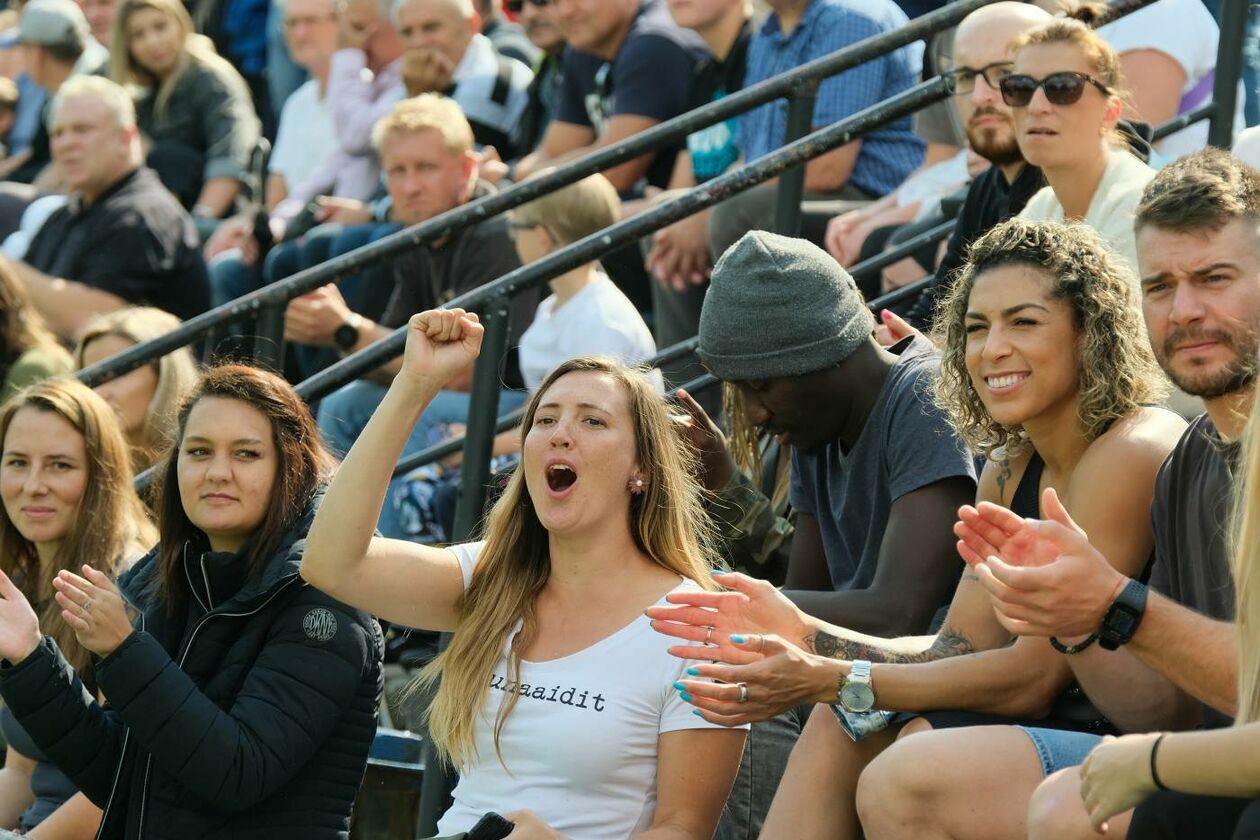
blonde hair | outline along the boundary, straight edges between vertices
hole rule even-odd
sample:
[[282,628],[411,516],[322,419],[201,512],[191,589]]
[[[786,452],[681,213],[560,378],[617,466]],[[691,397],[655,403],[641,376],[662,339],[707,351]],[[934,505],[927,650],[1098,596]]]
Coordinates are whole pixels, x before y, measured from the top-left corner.
[[1238,701],[1234,724],[1239,725],[1260,721],[1260,642],[1256,635],[1260,627],[1260,388],[1255,390],[1236,481],[1233,534],[1234,570],[1236,589],[1236,617],[1239,642],[1239,668]]
[[86,454],[86,482],[79,509],[50,566],[42,569],[36,549],[18,530],[0,505],[0,568],[11,577],[39,612],[41,631],[53,637],[71,665],[82,674],[91,661],[88,651],[79,644],[72,629],[61,618],[61,608],[52,596],[51,581],[61,569],[78,572],[81,564],[87,563],[114,579],[125,568],[130,552],[149,549],[157,539],[155,529],[133,487],[129,449],[113,409],[95,392],[72,378],[46,380],[19,392],[0,407],[0,448],[15,415],[24,408],[59,415],[83,437]]
[[993,228],[971,246],[967,262],[937,309],[935,328],[943,349],[940,370],[934,383],[935,401],[948,415],[954,430],[976,451],[988,455],[1001,446],[1012,455],[1025,444],[1022,428],[1001,425],[986,409],[966,367],[966,312],[975,282],[985,272],[1005,266],[1025,266],[1045,275],[1052,296],[1069,304],[1078,333],[1079,423],[1090,441],[1103,433],[1111,423],[1144,405],[1158,403],[1168,391],[1167,382],[1154,360],[1129,272],[1088,225],[1028,221],[1016,217]]
[[[419,674],[412,691],[419,694],[436,687],[436,695],[426,714],[430,734],[443,760],[463,771],[476,759],[475,728],[486,701],[492,674],[510,635],[521,624],[508,656],[508,676],[514,680],[520,671],[521,653],[538,632],[534,603],[549,578],[548,535],[535,512],[527,490],[523,468],[517,468],[489,515],[483,532],[486,543],[461,602],[458,624],[451,645]],[[580,357],[564,363],[549,375],[528,403],[521,426],[523,442],[543,397],[556,381],[573,372],[595,372],[612,378],[626,391],[634,429],[637,460],[647,479],[643,494],[631,496],[629,528],[638,549],[662,567],[710,589],[709,571],[719,564],[714,541],[702,504],[702,491],[693,477],[695,454],[673,428],[664,403],[645,374],[606,357]],[[500,734],[518,698],[511,692],[500,706],[494,726],[494,747],[501,763]]]
[[[137,470],[147,468],[174,440],[177,413],[182,402],[198,381],[197,365],[189,348],[183,347],[162,356],[151,364],[157,376],[157,387],[145,415],[142,444],[133,454]],[[179,327],[181,322],[176,316],[153,307],[129,307],[103,314],[90,322],[81,333],[74,352],[75,369],[83,369],[86,350],[92,341],[109,336],[116,336],[137,345],[170,332]]]
[[[154,98],[154,114],[160,116],[164,111],[177,84],[193,62],[210,66],[224,76],[236,79],[243,88],[245,83],[231,63],[219,56],[211,40],[197,32],[189,13],[181,0],[122,0],[116,13],[110,39],[109,75],[114,82],[122,86],[137,85],[152,92]],[[128,26],[131,16],[142,10],[155,10],[167,16],[175,25],[182,39],[183,49],[174,70],[164,79],[159,80],[134,60],[131,53]]]
[[557,246],[570,244],[615,224],[620,219],[620,200],[615,188],[603,175],[597,173],[510,211],[511,220],[519,224],[537,225],[545,228]]
[[382,147],[387,139],[395,133],[416,133],[427,130],[437,131],[446,147],[453,154],[463,154],[472,151],[474,144],[473,132],[461,108],[450,98],[432,93],[425,93],[398,102],[390,113],[378,120],[372,130],[371,140],[374,151],[380,156]]

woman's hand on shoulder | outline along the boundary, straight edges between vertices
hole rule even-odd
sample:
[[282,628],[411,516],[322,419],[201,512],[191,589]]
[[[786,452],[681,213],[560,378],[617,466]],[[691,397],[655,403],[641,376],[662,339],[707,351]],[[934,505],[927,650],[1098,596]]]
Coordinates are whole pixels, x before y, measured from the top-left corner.
[[470,367],[479,355],[484,331],[477,314],[460,309],[440,309],[426,311],[413,316],[409,321],[401,375],[439,389]]
[[101,657],[109,656],[132,634],[133,629],[127,603],[113,581],[105,574],[84,564],[82,577],[64,569],[53,581],[56,600],[62,608],[62,617],[75,633],[78,640],[85,648]]
[[7,575],[0,571],[0,658],[16,664],[26,659],[39,645],[42,639],[38,617],[29,602]]

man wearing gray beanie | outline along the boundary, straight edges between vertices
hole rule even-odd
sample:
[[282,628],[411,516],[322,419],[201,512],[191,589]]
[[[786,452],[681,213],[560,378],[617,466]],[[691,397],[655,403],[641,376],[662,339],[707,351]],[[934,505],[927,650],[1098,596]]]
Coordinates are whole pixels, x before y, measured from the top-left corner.
[[[975,501],[976,480],[973,460],[956,438],[944,414],[933,406],[929,387],[939,364],[934,345],[916,334],[885,350],[871,337],[875,322],[852,278],[825,251],[807,241],[755,230],[744,235],[716,262],[701,311],[698,356],[729,393],[731,440],[750,440],[750,426],[775,435],[782,446],[791,448],[791,502],[796,518],[784,593],[805,612],[860,633],[887,638],[924,634],[954,592],[962,566],[954,548],[953,525],[958,507]],[[748,744],[758,755],[756,807],[773,794],[804,720],[791,711],[752,726]],[[734,469],[721,435],[710,434],[701,450],[703,478],[722,499],[757,493]],[[790,640],[817,653],[861,660],[842,643],[814,638]],[[793,827],[776,824],[785,816],[771,810],[764,829],[774,836],[794,836]],[[818,706],[812,713],[828,718],[811,725],[829,736],[835,723],[830,706]],[[695,422],[710,424],[694,401],[684,400]],[[748,534],[751,545],[773,534]],[[771,517],[753,524],[774,525]],[[803,696],[791,703],[813,703]]]

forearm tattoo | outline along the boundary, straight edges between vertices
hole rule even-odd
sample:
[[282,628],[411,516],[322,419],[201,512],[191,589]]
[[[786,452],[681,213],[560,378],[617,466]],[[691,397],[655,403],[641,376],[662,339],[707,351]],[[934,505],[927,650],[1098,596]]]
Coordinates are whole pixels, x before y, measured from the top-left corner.
[[843,639],[822,631],[817,632],[803,640],[813,653],[830,658],[852,661],[857,660],[896,664],[928,662],[976,652],[972,642],[965,636],[953,628],[947,626],[942,628],[932,644],[923,651],[907,653],[892,652],[884,648],[852,640]]

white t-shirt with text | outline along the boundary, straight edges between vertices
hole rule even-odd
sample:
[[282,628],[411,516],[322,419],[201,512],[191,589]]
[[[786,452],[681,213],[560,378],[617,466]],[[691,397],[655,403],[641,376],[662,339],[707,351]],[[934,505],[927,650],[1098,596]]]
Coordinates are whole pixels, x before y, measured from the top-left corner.
[[[439,836],[468,830],[486,813],[528,809],[562,835],[580,840],[623,840],[649,827],[655,815],[658,736],[669,732],[697,729],[720,729],[697,716],[672,686],[692,662],[671,656],[666,650],[677,641],[655,632],[646,616],[639,616],[630,624],[575,654],[543,662],[522,661],[517,680],[508,678],[506,654],[496,664],[476,730],[477,758],[455,787],[454,803],[438,824]],[[449,546],[459,561],[466,589],[484,542]],[[492,738],[496,713],[509,691],[519,697],[503,728],[500,743],[504,764],[499,763]],[[682,579],[677,589],[694,588],[696,584]]]

